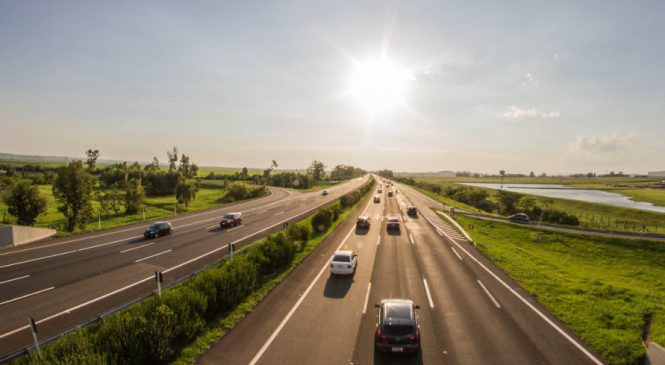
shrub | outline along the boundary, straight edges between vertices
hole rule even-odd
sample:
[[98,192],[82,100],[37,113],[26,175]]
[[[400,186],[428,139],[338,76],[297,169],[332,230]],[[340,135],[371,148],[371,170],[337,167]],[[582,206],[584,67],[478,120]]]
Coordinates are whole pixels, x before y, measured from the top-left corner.
[[323,232],[327,230],[331,226],[332,222],[332,212],[327,209],[320,209],[313,217],[311,221],[312,228],[319,232]]

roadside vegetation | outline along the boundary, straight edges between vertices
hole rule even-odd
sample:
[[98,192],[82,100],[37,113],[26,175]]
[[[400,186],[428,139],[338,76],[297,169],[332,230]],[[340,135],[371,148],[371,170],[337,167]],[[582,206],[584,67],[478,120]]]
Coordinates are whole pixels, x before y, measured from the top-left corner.
[[[56,229],[60,235],[105,229],[168,217],[184,212],[206,209],[225,204],[268,195],[267,185],[293,188],[303,191],[315,190],[363,175],[364,171],[353,166],[337,165],[329,174],[325,170],[325,164],[315,160],[304,173],[294,172],[272,172],[279,165],[273,160],[268,169],[263,170],[243,168],[235,170],[223,169],[201,169],[185,154],[175,147],[168,151],[165,166],[161,166],[156,156],[148,165],[127,162],[101,165],[97,163],[101,151],[90,149],[86,152],[87,159],[63,164],[41,162],[20,164],[16,160],[0,164],[0,216],[2,224],[19,224]],[[204,179],[200,176],[202,171],[208,171]]]
[[[644,233],[656,233],[665,234],[665,214],[660,213],[567,199],[551,198],[539,196],[478,187],[460,185],[451,181],[451,178],[416,178],[398,177],[398,181],[411,185],[423,192],[447,205],[452,206],[462,210],[496,216],[505,216],[519,212],[527,213],[532,221],[575,226],[612,231],[624,231]],[[655,195],[650,191],[656,191],[660,194],[661,189],[643,189],[643,193]]]
[[487,256],[498,266],[516,280],[541,303],[567,324],[611,364],[641,364],[646,355],[640,339],[644,314],[651,313],[653,317],[651,340],[665,345],[665,258],[665,244],[653,241],[611,238],[539,231],[520,226],[457,215],[455,219],[465,228],[474,227],[466,230],[476,242],[478,250]]
[[344,220],[374,186],[374,180],[326,207],[322,208],[313,216],[243,248],[236,256],[200,273],[193,278],[163,291],[161,297],[151,297],[123,311],[112,315],[86,328],[77,330],[42,348],[43,360],[39,359],[34,352],[12,361],[12,364],[162,364],[174,362],[181,364],[191,364],[241,319],[306,257]]

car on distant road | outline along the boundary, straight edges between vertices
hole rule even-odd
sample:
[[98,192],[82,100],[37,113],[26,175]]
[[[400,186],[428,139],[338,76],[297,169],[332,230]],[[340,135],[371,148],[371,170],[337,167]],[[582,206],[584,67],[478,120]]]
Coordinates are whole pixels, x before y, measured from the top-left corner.
[[377,191],[378,193],[382,193],[382,188],[379,187]]
[[408,206],[407,209],[407,214],[410,216],[417,216],[417,208],[414,206]]
[[507,220],[511,222],[518,223],[528,224],[530,221],[528,215],[524,213],[518,213],[508,217]]
[[380,195],[375,195],[374,198],[374,203],[380,203]]
[[220,227],[225,228],[237,226],[241,224],[242,224],[242,213],[236,212],[234,213],[228,213],[223,216],[220,221]]
[[399,216],[395,215],[394,215],[387,217],[387,229],[390,230],[395,230],[399,231],[400,229],[400,220]]
[[370,219],[368,216],[364,215],[358,217],[356,225],[357,228],[369,229],[370,227]]
[[375,351],[380,352],[411,353],[420,351],[420,335],[418,321],[418,317],[415,313],[415,309],[419,309],[419,305],[414,305],[412,301],[407,299],[386,299],[375,305],[379,310],[374,342],[375,346]]
[[327,190],[323,190],[322,192],[322,196],[323,194],[324,196],[329,194],[329,191]]
[[333,256],[331,263],[331,275],[354,275],[356,271],[357,265],[358,260],[357,255],[354,251],[346,250],[341,250],[336,252]]
[[388,191],[388,197],[393,197],[393,192],[392,191]]
[[164,235],[171,234],[173,229],[171,223],[166,221],[157,221],[159,222],[154,222],[148,226],[144,232],[144,238],[156,238]]

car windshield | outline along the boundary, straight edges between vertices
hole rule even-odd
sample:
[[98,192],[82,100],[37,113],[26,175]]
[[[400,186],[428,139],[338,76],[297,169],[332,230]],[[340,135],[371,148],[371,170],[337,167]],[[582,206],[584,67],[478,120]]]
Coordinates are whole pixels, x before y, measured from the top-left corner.
[[350,262],[351,260],[350,256],[348,255],[335,255],[333,259],[334,262]]
[[147,228],[152,229],[159,229],[160,225],[159,223],[153,223]]
[[385,310],[384,318],[389,319],[387,318],[400,319],[408,319],[410,320],[412,316],[411,311],[411,306],[407,304],[401,304],[397,305],[386,305]]
[[224,216],[223,219],[233,219],[236,217],[232,214],[228,214]]

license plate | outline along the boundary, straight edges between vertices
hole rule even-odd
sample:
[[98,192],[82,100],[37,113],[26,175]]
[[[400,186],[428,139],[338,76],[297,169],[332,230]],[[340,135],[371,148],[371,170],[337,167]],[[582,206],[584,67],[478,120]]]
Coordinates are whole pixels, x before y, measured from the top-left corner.
[[403,352],[403,347],[392,347],[392,352]]

